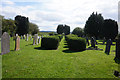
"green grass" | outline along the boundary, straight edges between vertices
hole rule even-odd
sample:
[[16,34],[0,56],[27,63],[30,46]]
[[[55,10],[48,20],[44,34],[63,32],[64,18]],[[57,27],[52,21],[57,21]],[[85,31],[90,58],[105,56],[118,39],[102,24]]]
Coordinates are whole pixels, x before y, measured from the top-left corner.
[[[112,51],[115,50],[115,46],[112,46],[111,49],[110,55],[105,54],[104,51],[106,50],[101,51],[97,50],[88,50],[80,52],[75,52],[69,51],[66,47],[64,38],[63,38],[57,50],[43,50],[39,49],[40,45],[32,45],[33,42],[29,40],[28,42],[24,40],[21,40],[20,43],[20,49],[22,49],[18,51],[14,51],[14,42],[11,38],[10,45],[10,53],[6,54],[2,56],[2,64],[3,62],[2,69],[2,77],[5,78],[112,78],[116,77],[113,74],[114,70],[118,70],[118,64],[114,62],[115,52]],[[98,45],[99,48],[104,49],[105,49],[105,45]]]

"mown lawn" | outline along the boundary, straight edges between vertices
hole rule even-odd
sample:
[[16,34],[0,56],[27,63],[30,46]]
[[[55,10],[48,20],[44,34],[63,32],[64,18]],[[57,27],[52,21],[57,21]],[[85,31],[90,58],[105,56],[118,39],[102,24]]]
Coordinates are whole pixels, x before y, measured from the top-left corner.
[[114,70],[118,70],[118,65],[119,64],[115,63],[114,56],[115,58],[115,52],[112,50],[115,50],[115,45],[112,46],[111,49],[110,55],[108,55],[104,53],[105,47],[105,45],[98,45],[99,48],[104,49],[103,51],[95,50],[88,50],[80,52],[75,52],[69,51],[66,45],[64,38],[63,38],[57,50],[43,50],[38,47],[40,47],[40,43],[39,45],[32,45],[33,42],[29,40],[30,41],[21,40],[20,42],[20,46],[21,50],[17,51],[14,51],[14,41],[11,39],[10,43],[11,42],[10,46],[11,52],[2,56],[2,77],[5,78],[114,78],[115,76],[113,75],[114,71]]

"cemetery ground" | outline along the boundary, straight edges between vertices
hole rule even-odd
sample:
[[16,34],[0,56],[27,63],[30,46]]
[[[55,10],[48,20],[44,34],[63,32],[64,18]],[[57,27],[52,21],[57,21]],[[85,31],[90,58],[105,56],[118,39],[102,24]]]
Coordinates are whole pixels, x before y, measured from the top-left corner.
[[20,50],[18,51],[14,51],[15,46],[15,41],[13,41],[12,37],[10,40],[10,53],[2,55],[2,78],[114,78],[115,76],[113,75],[114,71],[114,70],[118,70],[118,66],[119,64],[115,62],[114,58],[115,56],[115,51],[114,53],[115,47],[115,45],[112,45],[111,48],[110,55],[108,55],[104,53],[105,49],[105,45],[98,45],[99,48],[103,49],[103,51],[97,50],[87,50],[80,52],[73,52],[68,50],[65,40],[64,36],[63,39],[61,41],[57,50],[43,50],[40,48],[40,44],[38,45],[32,45],[33,43],[34,42],[29,39],[29,41],[26,41],[22,39],[20,41]]

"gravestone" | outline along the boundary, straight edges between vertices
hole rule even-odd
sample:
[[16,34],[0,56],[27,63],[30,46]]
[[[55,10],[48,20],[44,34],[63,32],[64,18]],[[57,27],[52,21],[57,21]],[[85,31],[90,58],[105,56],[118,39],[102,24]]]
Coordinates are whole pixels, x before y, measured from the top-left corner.
[[106,53],[109,55],[110,49],[112,42],[112,40],[110,38],[107,42],[105,52]]
[[23,35],[23,39],[25,39],[25,35]]
[[93,36],[91,39],[91,47],[94,47],[95,49],[95,42],[96,42]]
[[18,34],[15,35],[18,36]]
[[15,48],[16,52],[18,50],[20,50],[20,40],[19,36],[17,36],[15,42]]
[[116,58],[120,59],[120,36],[119,36],[116,42]]
[[28,33],[26,36],[26,41],[28,41]]
[[5,54],[10,52],[10,37],[8,33],[6,32],[4,32],[1,38],[1,55]]
[[86,36],[86,41],[89,47],[89,40]]
[[40,42],[40,35],[38,38],[38,45]]
[[103,44],[104,46],[106,39],[105,41],[105,36],[103,40]]
[[21,36],[21,40],[23,38],[22,34]]
[[33,41],[33,45],[38,44],[38,34],[35,34],[34,37]]

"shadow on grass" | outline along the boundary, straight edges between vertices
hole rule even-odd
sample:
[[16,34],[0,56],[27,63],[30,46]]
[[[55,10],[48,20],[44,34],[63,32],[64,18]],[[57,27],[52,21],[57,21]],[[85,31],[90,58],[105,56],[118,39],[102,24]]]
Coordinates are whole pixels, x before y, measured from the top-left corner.
[[120,59],[119,59],[115,57],[114,59],[117,64],[120,64]]
[[67,44],[65,47],[64,45],[64,48],[68,48]]
[[42,50],[58,50],[56,49],[47,49],[40,47],[36,47],[33,49]]
[[68,53],[72,53],[81,52],[83,51],[72,51],[68,49],[64,50],[61,52]]
[[34,45],[32,44],[27,44],[29,45],[25,45],[25,46]]

